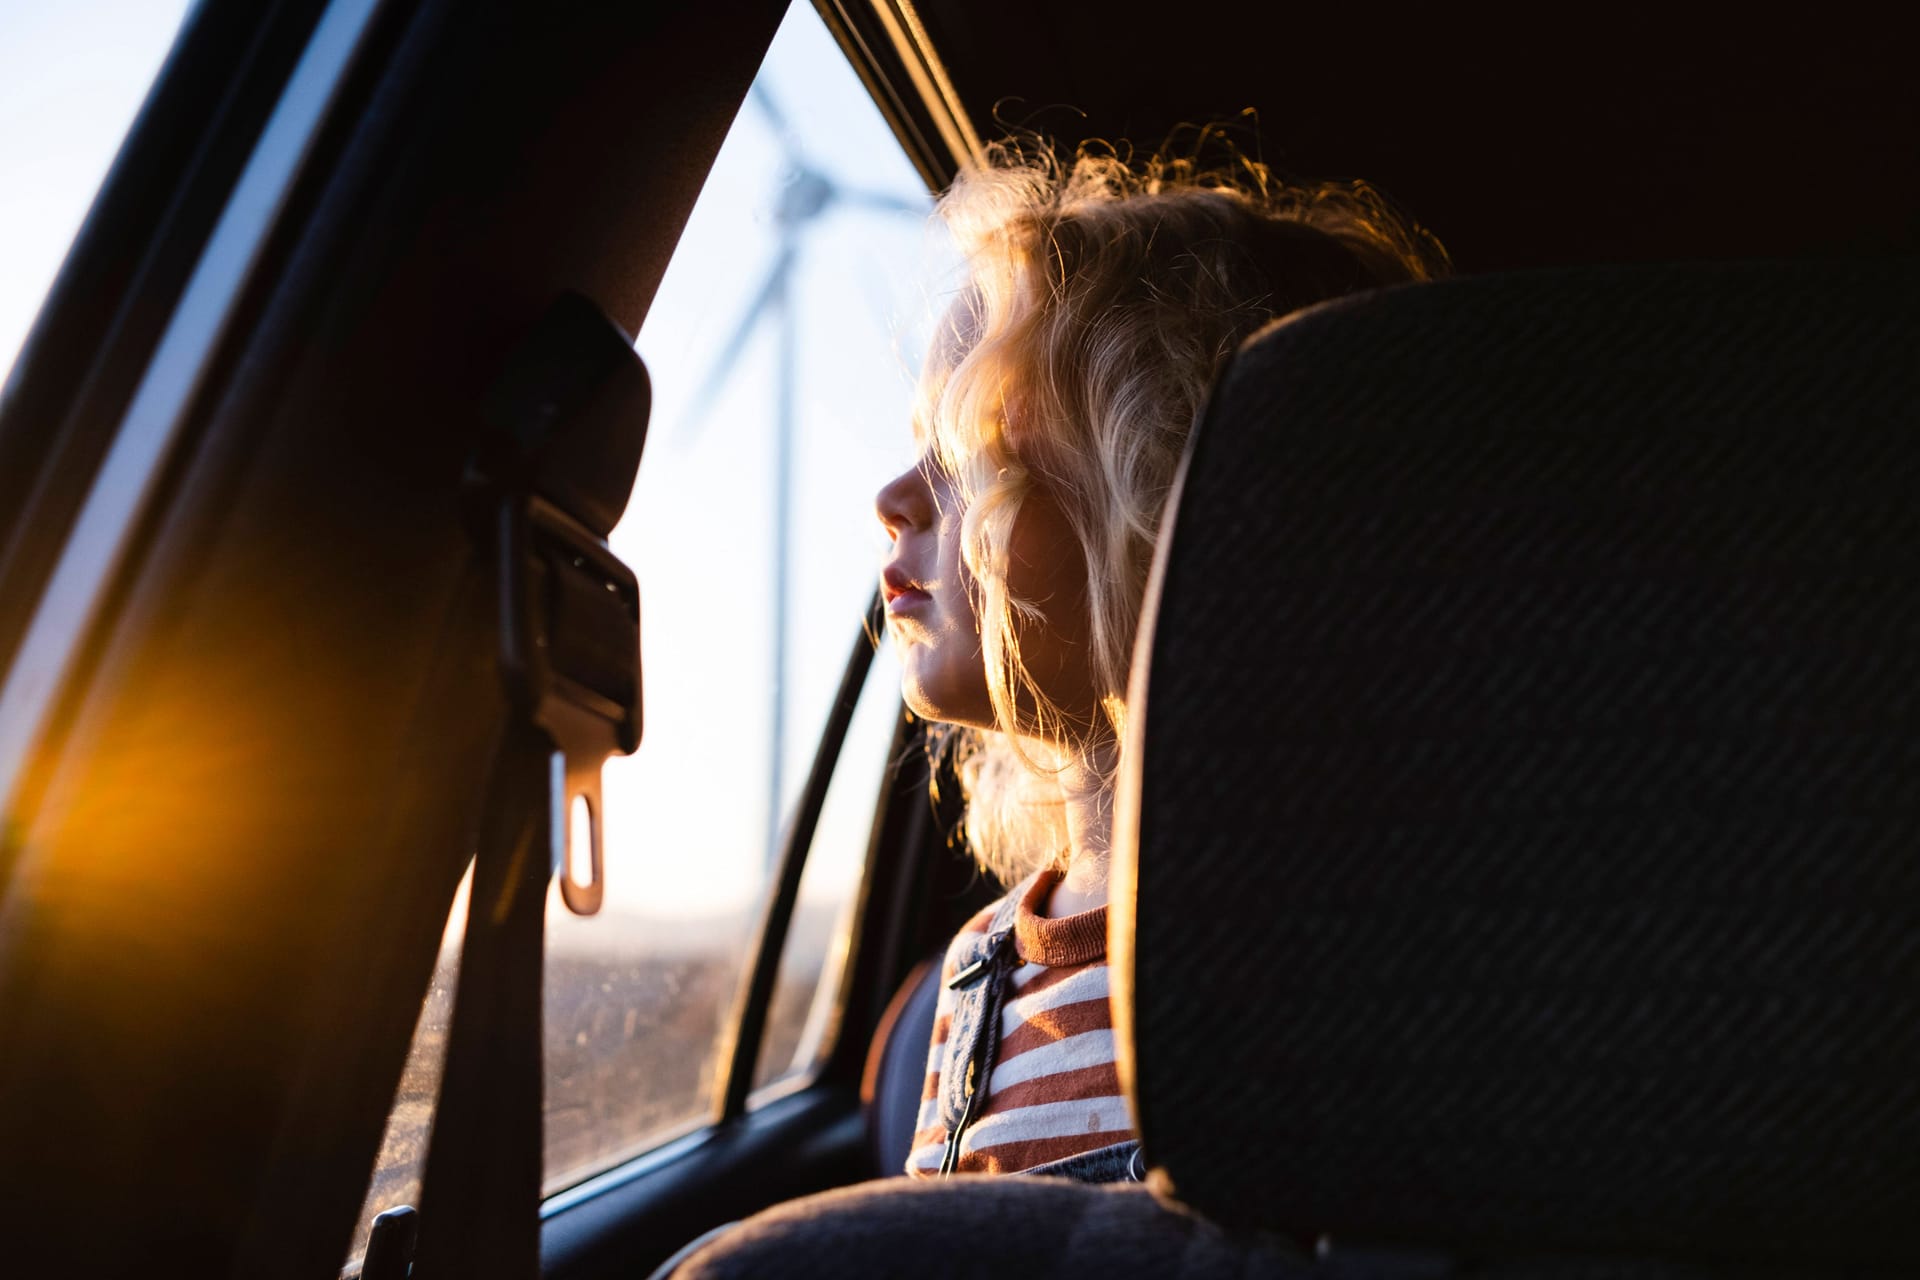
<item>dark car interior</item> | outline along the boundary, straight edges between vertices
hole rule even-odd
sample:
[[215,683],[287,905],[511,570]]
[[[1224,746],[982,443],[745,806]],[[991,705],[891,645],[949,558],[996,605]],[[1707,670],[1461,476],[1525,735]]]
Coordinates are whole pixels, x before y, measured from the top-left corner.
[[[0,395],[0,1185],[8,1275],[644,1276],[694,1237],[737,1221],[686,1274],[1655,1274],[1897,1274],[1918,1266],[1913,691],[1920,94],[1894,20],[1535,11],[1495,16],[1198,3],[1173,7],[822,0],[811,11],[929,192],[1010,127],[1153,148],[1183,125],[1220,121],[1282,172],[1370,181],[1441,236],[1462,279],[1348,300],[1265,333],[1235,358],[1195,438],[1135,669],[1145,699],[1116,854],[1115,1012],[1152,1189],[888,1184],[804,1200],[895,1173],[927,1019],[923,963],[994,889],[953,843],[953,786],[932,803],[918,726],[898,716],[885,771],[843,783],[876,797],[846,914],[844,962],[805,1073],[764,1087],[783,957],[874,648],[856,611],[844,624],[849,658],[799,766],[694,1122],[558,1186],[543,1162],[541,1005],[547,884],[590,899],[598,829],[567,824],[592,767],[548,785],[548,764],[649,749],[647,707],[711,675],[663,661],[609,532],[634,479],[688,464],[657,438],[664,369],[631,354],[710,171],[784,17],[777,3],[519,4],[488,0],[202,0],[190,12]],[[369,1192],[458,896],[465,924],[417,1199],[370,1234]]]

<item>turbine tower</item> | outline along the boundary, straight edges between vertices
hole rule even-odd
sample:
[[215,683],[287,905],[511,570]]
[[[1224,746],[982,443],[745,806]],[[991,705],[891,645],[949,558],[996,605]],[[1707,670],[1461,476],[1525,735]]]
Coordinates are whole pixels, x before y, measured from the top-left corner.
[[690,403],[688,430],[698,425],[727,382],[746,346],[763,323],[772,324],[775,336],[773,486],[773,643],[771,661],[773,704],[767,808],[767,862],[778,856],[783,818],[781,806],[787,733],[787,636],[792,604],[789,541],[792,520],[793,440],[798,371],[798,331],[790,289],[793,271],[812,227],[839,208],[861,208],[924,219],[927,206],[894,195],[844,185],[811,161],[784,113],[764,83],[756,79],[748,96],[769,124],[783,154],[779,193],[772,209],[777,244],[772,263]]

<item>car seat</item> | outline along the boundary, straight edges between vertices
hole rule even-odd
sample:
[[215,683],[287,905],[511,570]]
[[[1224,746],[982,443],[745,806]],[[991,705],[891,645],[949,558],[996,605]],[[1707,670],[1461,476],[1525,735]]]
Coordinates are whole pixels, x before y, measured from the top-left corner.
[[1920,263],[1884,261],[1569,270],[1415,286],[1345,299],[1269,327],[1241,349],[1195,431],[1148,596],[1115,842],[1111,960],[1122,1073],[1152,1172],[1147,1189],[984,1177],[866,1184],[775,1207],[697,1251],[677,1273],[688,1280],[743,1276],[1818,1275],[1910,1272],[1920,1259],[1920,585]]
[[927,1076],[929,1048],[937,1016],[941,954],[921,960],[907,976],[881,1016],[872,1041],[863,1074],[861,1095],[866,1114],[868,1147],[875,1171],[884,1176],[902,1173],[910,1153]]

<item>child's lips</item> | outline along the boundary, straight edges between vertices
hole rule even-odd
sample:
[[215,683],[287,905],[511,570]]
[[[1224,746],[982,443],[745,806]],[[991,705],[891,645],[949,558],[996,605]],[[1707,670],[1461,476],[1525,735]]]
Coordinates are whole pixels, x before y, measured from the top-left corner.
[[884,590],[887,612],[891,614],[900,614],[910,612],[931,601],[932,597],[928,592],[917,587],[897,589],[889,585]]
[[882,573],[882,591],[888,614],[908,612],[931,600],[931,594],[898,565],[888,565]]

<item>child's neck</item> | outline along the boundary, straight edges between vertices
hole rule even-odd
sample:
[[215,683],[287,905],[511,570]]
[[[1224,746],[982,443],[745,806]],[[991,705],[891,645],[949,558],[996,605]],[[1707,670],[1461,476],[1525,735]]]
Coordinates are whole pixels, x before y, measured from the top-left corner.
[[1046,914],[1055,917],[1077,914],[1104,905],[1108,899],[1108,871],[1112,826],[1111,748],[1103,748],[1088,758],[1075,759],[1059,775],[1071,852],[1067,870],[1046,904]]

